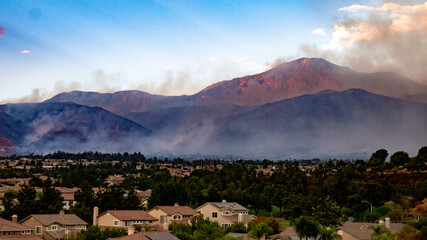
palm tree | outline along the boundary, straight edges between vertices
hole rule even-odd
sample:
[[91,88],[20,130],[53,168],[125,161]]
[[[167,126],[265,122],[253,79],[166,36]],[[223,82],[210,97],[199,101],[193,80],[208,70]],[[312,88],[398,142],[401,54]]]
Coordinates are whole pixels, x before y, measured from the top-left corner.
[[319,240],[338,240],[342,239],[341,235],[338,235],[336,227],[330,227],[332,228],[326,227],[321,227],[319,230]]
[[302,216],[295,220],[296,221],[295,225],[295,229],[300,239],[304,237],[306,238],[311,237],[316,238],[319,232],[319,224],[314,218],[307,216]]

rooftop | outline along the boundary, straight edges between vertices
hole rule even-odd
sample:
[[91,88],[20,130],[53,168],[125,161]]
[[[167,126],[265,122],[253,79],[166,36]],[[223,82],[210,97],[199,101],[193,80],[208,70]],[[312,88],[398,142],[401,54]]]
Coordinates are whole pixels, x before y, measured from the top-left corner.
[[141,210],[108,210],[98,216],[98,218],[105,214],[109,213],[117,218],[122,221],[131,220],[137,220],[150,221],[154,221],[158,220],[149,214],[145,211]]

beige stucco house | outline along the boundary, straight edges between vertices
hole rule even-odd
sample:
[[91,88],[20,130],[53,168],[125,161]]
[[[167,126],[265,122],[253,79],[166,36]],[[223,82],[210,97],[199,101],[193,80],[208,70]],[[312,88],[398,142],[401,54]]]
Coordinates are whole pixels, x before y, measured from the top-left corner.
[[158,219],[161,226],[166,230],[167,230],[169,225],[173,222],[188,224],[189,224],[190,221],[192,217],[198,214],[195,210],[188,206],[180,206],[177,204],[173,205],[175,206],[157,206],[148,211],[149,214]]
[[9,239],[14,240],[12,239],[21,240],[42,240],[42,238],[38,236],[34,235],[34,229],[17,223],[17,217],[18,216],[14,215],[12,217],[12,221],[5,219],[0,218],[0,239]]
[[158,219],[152,216],[145,211],[141,210],[108,210],[104,212],[99,215],[97,213],[97,209],[95,206],[94,213],[94,225],[98,225],[101,229],[110,228],[117,228],[119,227],[124,228],[128,228],[134,225],[153,225],[158,223]]
[[227,202],[225,199],[221,202],[208,202],[197,208],[196,207],[196,211],[201,214],[210,219],[211,221],[216,222],[222,227],[227,227],[239,222],[243,222],[246,226],[249,221],[254,220],[255,216],[253,215],[249,215],[249,210],[241,205],[235,202]]
[[62,212],[59,214],[34,214],[27,217],[20,221],[20,224],[29,227],[34,230],[35,235],[41,236],[48,240],[63,239],[65,235],[72,232],[74,233],[79,232],[87,227],[87,223],[76,215],[74,214],[65,214]]

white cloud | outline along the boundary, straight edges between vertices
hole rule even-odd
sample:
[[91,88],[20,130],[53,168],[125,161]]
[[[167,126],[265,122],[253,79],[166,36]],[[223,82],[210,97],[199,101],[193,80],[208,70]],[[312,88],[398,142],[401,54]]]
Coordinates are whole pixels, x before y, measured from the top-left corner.
[[219,58],[214,57],[212,57],[207,60],[212,61],[214,62],[219,60],[217,59]]
[[325,30],[321,28],[317,28],[319,29],[315,29],[312,31],[310,32],[313,34],[324,36],[326,35]]
[[346,6],[348,7],[343,7],[339,9],[338,10],[338,11],[351,12],[355,12],[363,10],[370,11],[375,11],[376,9],[377,8],[361,5],[359,5],[355,4],[357,5]]

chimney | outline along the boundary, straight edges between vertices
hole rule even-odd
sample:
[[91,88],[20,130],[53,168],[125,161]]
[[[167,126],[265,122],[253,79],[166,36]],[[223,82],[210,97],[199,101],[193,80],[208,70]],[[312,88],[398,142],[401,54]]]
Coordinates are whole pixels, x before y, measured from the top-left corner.
[[97,224],[97,218],[98,216],[99,208],[95,206],[93,209],[93,226],[96,226]]
[[129,226],[131,227],[128,227],[127,231],[128,229],[127,233],[128,231],[128,236],[131,235],[135,234],[135,228],[133,226]]
[[222,203],[227,203],[227,201],[226,200],[222,200]]
[[18,219],[18,217],[15,213],[12,217],[12,222],[17,223]]
[[390,228],[391,227],[390,224],[390,218],[388,217],[386,218],[385,219],[385,224],[386,228]]
[[175,203],[174,206],[179,206],[179,203]]
[[240,213],[238,215],[238,220],[239,224],[241,222],[243,222],[243,215],[244,214]]
[[63,210],[61,210],[59,214],[62,215],[64,215],[65,214]]

